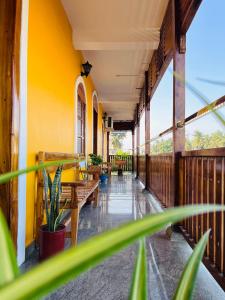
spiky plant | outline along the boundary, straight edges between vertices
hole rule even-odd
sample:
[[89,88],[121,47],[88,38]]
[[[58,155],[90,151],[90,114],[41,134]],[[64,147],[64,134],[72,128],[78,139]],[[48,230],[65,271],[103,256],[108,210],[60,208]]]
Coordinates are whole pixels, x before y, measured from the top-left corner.
[[63,167],[62,166],[58,166],[54,176],[53,182],[49,174],[46,170],[47,169],[43,169],[44,187],[44,193],[45,209],[47,225],[48,231],[53,232],[55,232],[58,228],[59,224],[61,223],[63,210],[60,211],[60,199],[62,190],[61,185],[61,176]]

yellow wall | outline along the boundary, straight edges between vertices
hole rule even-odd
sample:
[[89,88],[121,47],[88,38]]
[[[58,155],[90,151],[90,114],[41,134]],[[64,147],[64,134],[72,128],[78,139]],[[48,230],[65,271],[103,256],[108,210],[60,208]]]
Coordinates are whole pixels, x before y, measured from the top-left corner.
[[[72,32],[60,0],[30,0],[29,13],[28,57],[28,130],[27,134],[28,138],[28,166],[35,164],[35,155],[40,151],[68,152],[70,153],[74,152],[75,144],[75,134],[74,127],[75,83],[76,79],[80,74],[83,57],[79,51],[75,51],[72,45]],[[27,227],[26,244],[29,245],[34,239],[35,192],[36,188],[35,175],[30,173],[27,182]],[[89,154],[92,150],[92,94],[95,88],[90,76],[85,81],[85,85],[87,93],[87,151]],[[101,141],[101,132],[102,108],[99,104],[99,148]]]

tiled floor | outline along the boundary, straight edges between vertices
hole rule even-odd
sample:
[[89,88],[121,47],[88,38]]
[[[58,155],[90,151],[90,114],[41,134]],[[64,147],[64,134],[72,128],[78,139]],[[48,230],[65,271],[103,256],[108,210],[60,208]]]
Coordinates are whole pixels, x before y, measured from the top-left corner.
[[[100,199],[100,206],[94,209],[91,205],[85,206],[82,210],[78,237],[79,243],[86,239],[127,221],[139,218],[148,213],[153,213],[161,209],[157,201],[148,193],[142,192],[143,186],[130,175],[126,175],[122,177],[113,176],[110,184],[101,186]],[[47,299],[54,299],[107,300],[128,299],[128,296],[132,273],[137,251],[137,246],[133,245],[128,248],[108,259],[95,268],[76,279],[47,297]],[[161,300],[172,299],[178,280],[186,261],[190,255],[192,250],[183,238],[181,234],[174,233],[170,241],[166,237],[165,232],[161,232],[146,240],[148,254],[149,280],[149,299],[154,299]],[[194,299],[202,300],[216,299],[220,300],[225,299],[225,294],[220,288],[203,265],[201,265],[196,286]],[[31,261],[26,263],[25,268],[27,268],[35,263],[36,259],[35,256]]]

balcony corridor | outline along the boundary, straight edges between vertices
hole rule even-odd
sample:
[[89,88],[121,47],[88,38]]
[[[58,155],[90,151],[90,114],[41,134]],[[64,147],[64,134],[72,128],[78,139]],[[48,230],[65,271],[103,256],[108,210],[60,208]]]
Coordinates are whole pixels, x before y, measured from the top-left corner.
[[[161,209],[155,199],[148,193],[142,192],[143,186],[130,175],[125,175],[122,177],[112,176],[111,182],[107,185],[101,185],[100,200],[100,207],[96,209],[92,208],[92,205],[87,205],[82,209],[79,227],[79,242],[125,222],[134,219],[139,218],[147,213],[153,213]],[[84,274],[74,281],[50,295],[47,299],[59,299],[100,300],[102,299],[107,300],[128,299],[128,295],[137,249],[136,245],[133,245],[107,260],[89,272]],[[148,260],[149,272],[149,298],[160,300],[172,299],[177,283],[187,259],[190,255],[192,251],[180,233],[173,233],[171,240],[166,239],[165,231],[152,237],[147,239]],[[225,294],[211,276],[202,264],[198,276],[196,292],[194,299],[203,300],[216,299],[220,300],[225,299]]]

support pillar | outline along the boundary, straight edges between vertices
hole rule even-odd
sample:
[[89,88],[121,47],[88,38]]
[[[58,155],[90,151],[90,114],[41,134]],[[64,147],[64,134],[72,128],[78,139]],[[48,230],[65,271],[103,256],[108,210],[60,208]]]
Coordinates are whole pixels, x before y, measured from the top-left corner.
[[110,162],[109,155],[109,132],[107,132],[107,162]]
[[134,129],[133,127],[132,132],[132,171],[133,173],[135,168],[134,167],[134,159],[135,151],[134,147],[135,145],[134,140],[135,142],[134,138],[135,140]]
[[182,122],[185,118],[185,61],[186,43],[186,39],[185,35],[181,35],[180,30],[180,18],[179,14],[178,1],[173,0],[173,70],[174,74],[173,79],[173,150],[174,180],[173,189],[174,205],[179,205],[179,164],[179,154],[185,150],[185,129],[182,124]]
[[136,162],[137,160],[136,167],[136,179],[138,179],[139,175],[139,162],[140,146],[140,128],[139,119],[136,126],[136,134],[137,132],[136,137]]
[[148,93],[148,86],[149,88],[148,81],[148,71],[146,71],[145,74],[145,170],[146,168],[145,175],[145,189],[148,190],[149,186],[149,164],[150,146],[150,101]]

